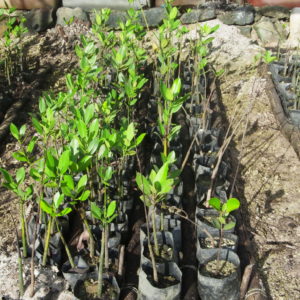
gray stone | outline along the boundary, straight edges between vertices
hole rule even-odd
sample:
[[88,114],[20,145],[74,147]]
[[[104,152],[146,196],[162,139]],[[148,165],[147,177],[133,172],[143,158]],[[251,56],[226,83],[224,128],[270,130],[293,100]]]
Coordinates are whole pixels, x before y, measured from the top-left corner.
[[58,9],[56,14],[57,16],[57,21],[56,23],[63,26],[67,25],[67,24],[72,18],[83,21],[83,22],[87,22],[89,21],[88,16],[86,12],[80,8],[74,8],[62,7]]
[[216,17],[216,12],[215,8],[211,7],[209,7],[201,9],[201,12],[199,20],[200,22],[209,20],[217,18]]
[[190,12],[184,13],[180,19],[183,24],[188,24],[197,23],[199,21],[201,13],[201,10],[193,10]]
[[264,46],[276,46],[280,43],[280,38],[278,33],[273,23],[266,18],[263,18],[262,21],[254,25],[254,28],[256,32],[259,39]]
[[299,47],[300,41],[300,7],[298,7],[292,9],[290,17],[290,32],[289,37],[287,43],[287,47],[292,48],[294,48]]
[[286,23],[282,21],[277,20],[273,23],[275,28],[278,33],[281,40],[283,41],[287,39],[289,34],[289,28],[286,24]]
[[41,8],[39,9],[33,9],[25,15],[25,25],[31,33],[32,32],[40,32],[44,31],[54,25],[54,21],[53,16],[54,12],[53,8]]
[[211,7],[205,7],[197,9],[190,11],[192,12],[184,13],[181,18],[181,22],[184,24],[188,24],[200,22],[210,20],[216,18],[216,12],[215,8]]
[[251,26],[238,26],[239,29],[242,35],[244,35],[246,37],[251,38],[251,34],[252,28]]
[[281,19],[285,19],[285,20],[289,19],[290,15],[290,11],[289,9],[285,7],[275,6],[267,6],[261,8],[257,11],[260,15],[281,20]]
[[[165,17],[166,13],[164,8],[160,7],[154,7],[156,8],[151,8],[147,10],[144,11],[145,16],[147,23],[149,27],[157,27],[162,24],[163,20]],[[143,26],[146,26],[145,20],[143,14],[141,13],[140,17],[140,21]]]
[[224,24],[229,25],[249,25],[253,24],[255,15],[255,11],[254,11],[253,7],[247,6],[243,7],[240,7],[231,11],[226,12],[218,17]]
[[108,20],[107,22],[107,26],[115,29],[119,28],[119,23],[122,22],[126,22],[127,18],[127,13],[124,11],[112,10]]
[[64,291],[60,293],[57,299],[58,300],[80,300],[75,296],[74,296],[72,292],[68,291]]

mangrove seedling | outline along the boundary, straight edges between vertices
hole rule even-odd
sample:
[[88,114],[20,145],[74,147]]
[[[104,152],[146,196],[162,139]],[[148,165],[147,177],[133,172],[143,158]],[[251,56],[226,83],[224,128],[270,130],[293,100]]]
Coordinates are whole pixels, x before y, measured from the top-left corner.
[[98,283],[98,297],[102,297],[103,283],[103,274],[105,255],[105,251],[107,240],[107,239],[106,235],[108,231],[107,229],[109,224],[117,217],[116,208],[116,201],[111,201],[110,203],[106,197],[105,197],[104,201],[104,205],[101,207],[97,206],[97,204],[93,202],[91,204],[91,211],[94,217],[100,221],[103,227],[101,241],[101,246],[99,260]]
[[19,199],[19,213],[21,229],[22,242],[23,252],[23,256],[26,257],[27,255],[27,228],[26,223],[24,206],[26,201],[31,197],[33,193],[33,189],[32,184],[26,187],[25,182],[26,172],[24,167],[20,167],[22,168],[17,169],[14,179],[5,169],[1,168],[0,167],[0,171],[4,177],[4,181],[2,185],[16,194]]
[[[219,247],[217,262],[218,266],[219,266],[219,262],[220,250],[221,250],[224,230],[229,230],[235,227],[236,223],[234,221],[230,220],[230,213],[233,211],[237,210],[240,206],[240,201],[236,198],[232,198],[228,199],[225,203],[222,203],[220,199],[215,197],[209,200],[209,205],[213,207],[218,213],[218,214],[219,215],[212,219],[212,222],[214,226],[218,229],[219,229],[219,242],[218,249]],[[219,267],[217,268],[220,269]]]
[[[154,252],[157,257],[159,254],[159,247],[156,232],[156,209],[157,205],[163,201],[168,193],[173,189],[176,184],[178,180],[179,172],[178,170],[172,172],[170,169],[170,165],[175,162],[175,153],[173,150],[167,157],[163,157],[164,163],[159,169],[157,168],[151,170],[150,175],[146,177],[137,171],[136,182],[142,194],[140,198],[149,209],[151,213],[154,245]],[[153,266],[153,277],[155,282],[158,282],[157,272],[155,264],[155,261],[152,249],[152,245],[150,243],[150,236],[148,236],[148,245],[151,258]],[[149,221],[148,226],[149,228]]]

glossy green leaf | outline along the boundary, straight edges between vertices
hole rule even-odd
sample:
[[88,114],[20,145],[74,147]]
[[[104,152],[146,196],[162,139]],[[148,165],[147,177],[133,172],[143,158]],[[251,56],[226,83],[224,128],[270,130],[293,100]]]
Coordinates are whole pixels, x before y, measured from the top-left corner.
[[91,210],[93,217],[94,217],[99,220],[102,220],[102,215],[103,217],[102,210],[94,203],[96,202],[92,202],[91,205]]
[[91,191],[90,190],[86,190],[80,195],[81,196],[77,199],[81,201],[86,201],[89,197],[91,193]]
[[6,181],[7,182],[9,183],[13,182],[13,178],[12,177],[5,169],[1,168],[0,167],[0,171],[4,177]]
[[141,174],[142,173],[137,173],[136,176],[136,182],[140,190],[143,194],[148,195],[151,193],[150,186],[150,184],[146,177]]
[[226,211],[229,213],[233,211],[238,209],[240,206],[240,201],[236,198],[231,198],[229,199],[228,199],[226,203],[227,207]]
[[173,95],[172,90],[167,87],[164,83],[161,83],[161,87],[160,88],[162,96],[167,100],[172,101],[174,99]]
[[40,202],[40,206],[42,210],[51,216],[54,216],[54,212],[52,208],[45,200],[41,200]]
[[234,228],[236,224],[235,222],[229,222],[229,223],[224,225],[223,229],[226,230],[230,230]]
[[20,151],[16,151],[18,152],[15,152],[12,154],[13,158],[14,158],[19,161],[24,162],[28,162],[28,158],[27,157],[24,153],[25,152]]
[[181,80],[180,78],[176,78],[173,83],[172,86],[172,91],[173,95],[178,95],[180,93],[181,89]]
[[32,117],[32,122],[37,132],[41,135],[43,135],[44,131],[43,133],[43,128],[41,124],[36,118]]
[[217,211],[221,211],[221,202],[219,198],[214,197],[214,198],[209,199],[209,205],[216,209]]
[[106,218],[109,218],[115,213],[116,209],[116,201],[111,201],[113,202],[110,202],[109,206],[108,206],[106,214]]
[[83,175],[78,182],[76,189],[78,191],[82,190],[82,188],[84,188],[86,186],[88,179],[87,175]]
[[58,209],[61,204],[63,203],[64,199],[64,194],[60,194],[60,192],[56,192],[53,198],[53,203],[55,208]]
[[58,165],[58,169],[61,175],[65,174],[69,167],[71,163],[70,160],[70,150],[65,150],[61,155],[59,159]]
[[10,131],[14,138],[18,140],[20,140],[20,136],[18,128],[12,123],[10,125]]
[[68,214],[72,211],[72,208],[68,207],[64,209],[60,212],[55,215],[59,217],[61,216],[64,216]]
[[18,184],[22,183],[24,181],[25,177],[25,169],[26,168],[22,167],[18,169],[16,173],[16,180]]
[[68,188],[72,191],[73,191],[75,187],[73,177],[70,175],[64,175],[64,182]]

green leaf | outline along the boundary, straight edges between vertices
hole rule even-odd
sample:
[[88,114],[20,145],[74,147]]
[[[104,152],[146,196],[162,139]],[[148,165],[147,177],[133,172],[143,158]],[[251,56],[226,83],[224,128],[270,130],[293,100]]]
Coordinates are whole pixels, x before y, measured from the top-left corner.
[[75,187],[74,185],[74,181],[72,176],[70,175],[64,175],[64,182],[68,188],[72,191],[73,191]]
[[26,198],[27,198],[33,194],[33,187],[31,184],[30,186],[26,188],[25,193]]
[[224,225],[223,229],[226,230],[230,230],[235,227],[236,223],[235,222],[231,222],[229,223]]
[[91,211],[93,216],[97,219],[101,221],[102,221],[102,215],[103,215],[101,210],[93,201],[91,204]]
[[19,184],[23,182],[25,178],[25,169],[26,168],[22,167],[18,169],[16,173],[16,182]]
[[167,86],[163,83],[161,83],[161,87],[160,88],[162,96],[167,100],[172,101],[174,99],[173,94],[171,89],[167,88]]
[[20,137],[18,129],[12,122],[10,125],[10,131],[14,138],[18,140],[20,140]]
[[86,201],[89,197],[91,193],[91,191],[89,190],[87,190],[83,192],[78,199],[78,200],[82,201]]
[[105,174],[103,179],[105,182],[109,182],[107,181],[111,180],[113,173],[113,168],[110,166],[106,168]]
[[77,185],[76,189],[77,191],[81,191],[81,189],[85,187],[87,183],[88,179],[87,175],[83,175],[83,177],[82,175]]
[[68,207],[64,209],[60,212],[55,215],[59,217],[61,216],[64,216],[68,214],[72,211],[72,208]]
[[79,134],[81,138],[86,139],[87,137],[87,127],[85,123],[81,120],[80,119],[77,123],[77,126]]
[[37,132],[41,135],[43,135],[43,128],[41,124],[36,118],[32,117],[32,122]]
[[217,211],[221,211],[221,202],[219,198],[211,198],[209,201],[209,205],[216,209]]
[[24,153],[25,152],[19,151],[15,152],[11,155],[17,160],[23,162],[28,162],[28,158],[27,157]]
[[55,193],[55,194],[53,198],[53,199],[54,206],[57,210],[59,207],[63,202],[64,198],[64,194],[60,194],[60,192],[59,192]]
[[33,137],[30,141],[28,145],[26,150],[27,150],[28,153],[32,153],[36,144],[37,141],[37,137]]
[[154,183],[156,182],[160,182],[161,185],[164,185],[168,175],[169,165],[168,163],[164,163],[162,167],[159,170],[156,175],[154,179]]
[[54,212],[51,206],[43,199],[40,202],[40,206],[42,210],[51,216],[54,216]]
[[24,125],[26,124],[22,125],[19,131],[20,136],[23,137],[25,135],[26,131],[26,125]]
[[68,169],[71,163],[70,160],[70,150],[65,150],[62,154],[59,159],[58,165],[58,169],[61,175],[65,174],[65,173]]
[[180,78],[176,78],[173,83],[172,86],[172,92],[174,96],[175,94],[175,96],[179,94],[181,90],[181,80]]
[[39,181],[41,179],[41,175],[38,170],[34,169],[36,168],[31,168],[29,173],[31,177],[35,180]]
[[129,124],[126,131],[125,132],[125,145],[129,147],[131,142],[134,137],[135,133],[134,123],[133,122]]
[[176,18],[178,11],[179,10],[175,7],[173,7],[170,12],[169,17],[169,18],[173,20],[174,19]]
[[139,188],[144,195],[149,195],[151,193],[150,184],[146,177],[141,174],[142,173],[137,173],[136,176],[136,182]]
[[115,212],[116,208],[116,201],[111,201],[113,202],[110,202],[109,206],[108,206],[106,214],[106,218],[110,218]]
[[1,168],[0,167],[0,171],[3,175],[7,183],[11,183],[13,182],[13,178],[12,177],[5,169]]
[[141,134],[137,137],[135,145],[138,146],[143,140],[146,135],[146,133],[143,133]]
[[52,155],[51,149],[48,149],[46,155],[46,165],[50,170],[54,171],[56,170],[57,162],[56,158]]
[[98,138],[94,139],[89,143],[87,150],[88,153],[93,154],[97,151],[98,147],[100,142]]
[[227,209],[225,210],[229,213],[233,211],[238,209],[240,206],[240,201],[236,198],[230,198],[226,203],[227,205]]

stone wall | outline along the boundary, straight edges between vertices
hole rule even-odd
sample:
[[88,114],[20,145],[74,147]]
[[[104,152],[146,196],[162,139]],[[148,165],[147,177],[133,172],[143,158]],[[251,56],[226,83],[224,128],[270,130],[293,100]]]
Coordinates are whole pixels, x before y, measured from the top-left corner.
[[[299,21],[300,17],[299,8],[295,8],[292,10],[282,7],[260,7],[231,5],[223,6],[217,3],[210,2],[195,9],[190,10],[181,14],[180,18],[183,24],[189,24],[201,22],[214,19],[217,19],[227,25],[236,26],[243,35],[251,39],[255,42],[264,47],[278,47],[285,48],[290,46],[297,47],[299,43],[300,35],[300,26]],[[74,17],[84,22],[91,23],[94,21],[94,12],[90,11],[86,11],[80,8],[75,8],[61,7],[56,10],[52,9],[47,12],[45,9],[39,9],[33,10],[25,14],[27,19],[26,24],[31,31],[42,31],[56,24],[65,25],[67,21]],[[164,17],[164,8],[158,7],[147,9],[144,12],[149,27],[154,28],[160,25]],[[126,11],[114,10],[111,14],[108,24],[111,27],[117,29],[119,20],[126,20]],[[145,20],[142,14],[140,16],[140,22],[145,25]]]
[[[256,42],[260,45],[266,47],[285,47],[289,44],[298,44],[297,33],[292,30],[293,36],[290,37],[290,19],[295,9],[291,11],[287,8],[281,7],[267,7],[239,6],[234,5],[230,6],[222,7],[214,3],[209,3],[181,14],[180,18],[183,24],[190,24],[214,19],[218,19],[222,22],[227,25],[237,26],[242,34]],[[67,20],[74,16],[84,21],[88,20],[93,22],[95,13],[84,11],[78,8],[74,9],[63,7],[58,9],[57,14],[57,24],[65,25],[64,19]],[[156,7],[145,10],[145,14],[149,27],[156,27],[160,25],[164,17],[164,8]],[[122,11],[113,11],[109,20],[109,27],[118,28],[118,20],[126,20],[126,12]],[[141,14],[141,23],[145,23],[144,19]]]

